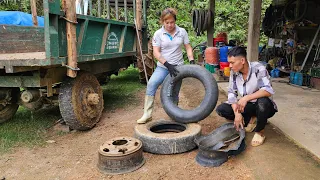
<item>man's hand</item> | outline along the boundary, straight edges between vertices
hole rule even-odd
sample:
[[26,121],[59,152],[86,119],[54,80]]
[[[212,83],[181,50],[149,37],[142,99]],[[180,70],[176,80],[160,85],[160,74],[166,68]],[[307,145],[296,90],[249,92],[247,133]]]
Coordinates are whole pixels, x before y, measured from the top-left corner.
[[238,132],[240,129],[239,128],[243,129],[244,127],[244,122],[243,117],[241,113],[236,113],[235,116],[234,122],[234,126]]
[[245,96],[241,98],[237,103],[237,110],[241,113],[243,113],[246,105],[247,105],[248,99],[247,101],[247,96]]
[[169,63],[166,61],[164,64],[167,68],[171,77],[173,77],[178,76],[176,75],[180,72],[174,67],[177,65],[173,65]]

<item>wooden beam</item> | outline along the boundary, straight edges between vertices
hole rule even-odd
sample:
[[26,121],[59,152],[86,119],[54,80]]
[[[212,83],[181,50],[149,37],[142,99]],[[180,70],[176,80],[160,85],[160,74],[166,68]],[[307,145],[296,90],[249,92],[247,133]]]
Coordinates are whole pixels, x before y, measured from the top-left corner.
[[76,31],[76,25],[73,23],[71,22],[76,22],[77,21],[76,14],[75,0],[64,0],[65,2],[66,20],[67,18],[70,22],[66,22],[67,43],[67,45],[68,51],[67,49],[68,55],[68,65],[67,76],[74,78],[77,74],[75,70],[71,70],[73,69],[77,69],[77,50]]
[[209,3],[209,11],[210,9],[213,15],[211,16],[213,17],[208,19],[212,19],[211,22],[208,23],[207,36],[207,46],[209,47],[213,47],[213,39],[214,29],[214,25],[215,9],[215,0],[210,0]]
[[250,0],[249,20],[248,38],[247,57],[248,61],[258,61],[258,57],[259,53],[258,50],[260,35],[260,30],[261,12],[262,0]]
[[30,1],[31,5],[31,9],[32,15],[33,24],[34,26],[38,26],[37,13],[36,4],[36,0],[32,0]]

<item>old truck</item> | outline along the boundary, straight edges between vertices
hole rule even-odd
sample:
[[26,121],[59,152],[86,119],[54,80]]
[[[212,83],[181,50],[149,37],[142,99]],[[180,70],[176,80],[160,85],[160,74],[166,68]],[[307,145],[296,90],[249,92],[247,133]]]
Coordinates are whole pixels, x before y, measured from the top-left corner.
[[[97,17],[91,15],[75,14],[71,9],[69,0],[43,0],[44,27],[26,26],[0,25],[0,123],[11,119],[20,105],[33,110],[41,108],[43,104],[55,102],[59,104],[61,114],[64,120],[72,129],[87,130],[93,127],[100,119],[103,108],[103,94],[99,82],[103,81],[112,74],[117,73],[120,68],[126,68],[137,60],[137,33],[135,23],[126,22],[127,16],[124,21],[118,20],[118,7],[123,7],[126,17],[128,8],[132,10],[136,18],[135,0],[111,0],[104,1],[104,5],[108,6],[108,16],[110,16],[110,9],[114,6],[117,18],[114,20],[100,17],[99,12]],[[147,52],[146,0],[142,4],[143,22],[140,30],[143,54]],[[76,18],[70,19],[70,14]],[[73,37],[77,41],[70,41]],[[70,0],[73,4],[76,0]],[[74,31],[71,30],[74,25]]]

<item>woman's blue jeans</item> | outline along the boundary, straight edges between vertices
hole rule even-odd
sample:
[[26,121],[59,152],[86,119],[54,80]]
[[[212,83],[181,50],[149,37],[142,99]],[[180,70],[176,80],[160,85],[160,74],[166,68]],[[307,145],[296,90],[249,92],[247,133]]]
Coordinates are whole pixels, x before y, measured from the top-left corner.
[[[169,71],[165,68],[158,66],[153,73],[151,77],[148,82],[147,86],[146,95],[151,96],[155,96],[156,92],[158,88],[163,82],[166,77],[169,73]],[[182,82],[181,80],[180,82],[175,85],[178,86],[178,90],[180,91],[181,86]],[[174,101],[178,102],[179,97],[178,96],[173,99],[175,100]],[[178,95],[178,93],[176,94]]]

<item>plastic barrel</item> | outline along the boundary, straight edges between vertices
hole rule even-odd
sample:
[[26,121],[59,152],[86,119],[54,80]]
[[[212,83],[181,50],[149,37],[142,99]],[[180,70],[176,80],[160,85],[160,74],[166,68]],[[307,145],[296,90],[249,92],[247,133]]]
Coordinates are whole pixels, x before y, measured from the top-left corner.
[[213,38],[213,46],[216,46],[218,42],[224,42],[225,44],[226,40],[224,37],[215,37],[217,38]]
[[292,84],[294,84],[294,80],[295,72],[291,71],[290,74],[290,78],[289,82]]
[[208,47],[207,49],[206,47],[205,54],[205,59],[206,63],[211,64],[218,64],[219,62],[219,49],[215,47]]
[[294,78],[294,84],[301,86],[302,86],[303,82],[303,74],[298,72],[296,72]]
[[222,47],[220,49],[220,62],[228,62],[228,47],[226,46]]
[[207,64],[206,62],[205,67],[209,72],[213,73],[217,72],[216,71],[219,67],[219,65],[217,64]]
[[230,77],[230,67],[225,67],[224,70],[224,74],[226,77]]
[[229,67],[229,62],[221,62],[219,63],[220,65],[220,69],[224,69],[225,67]]

